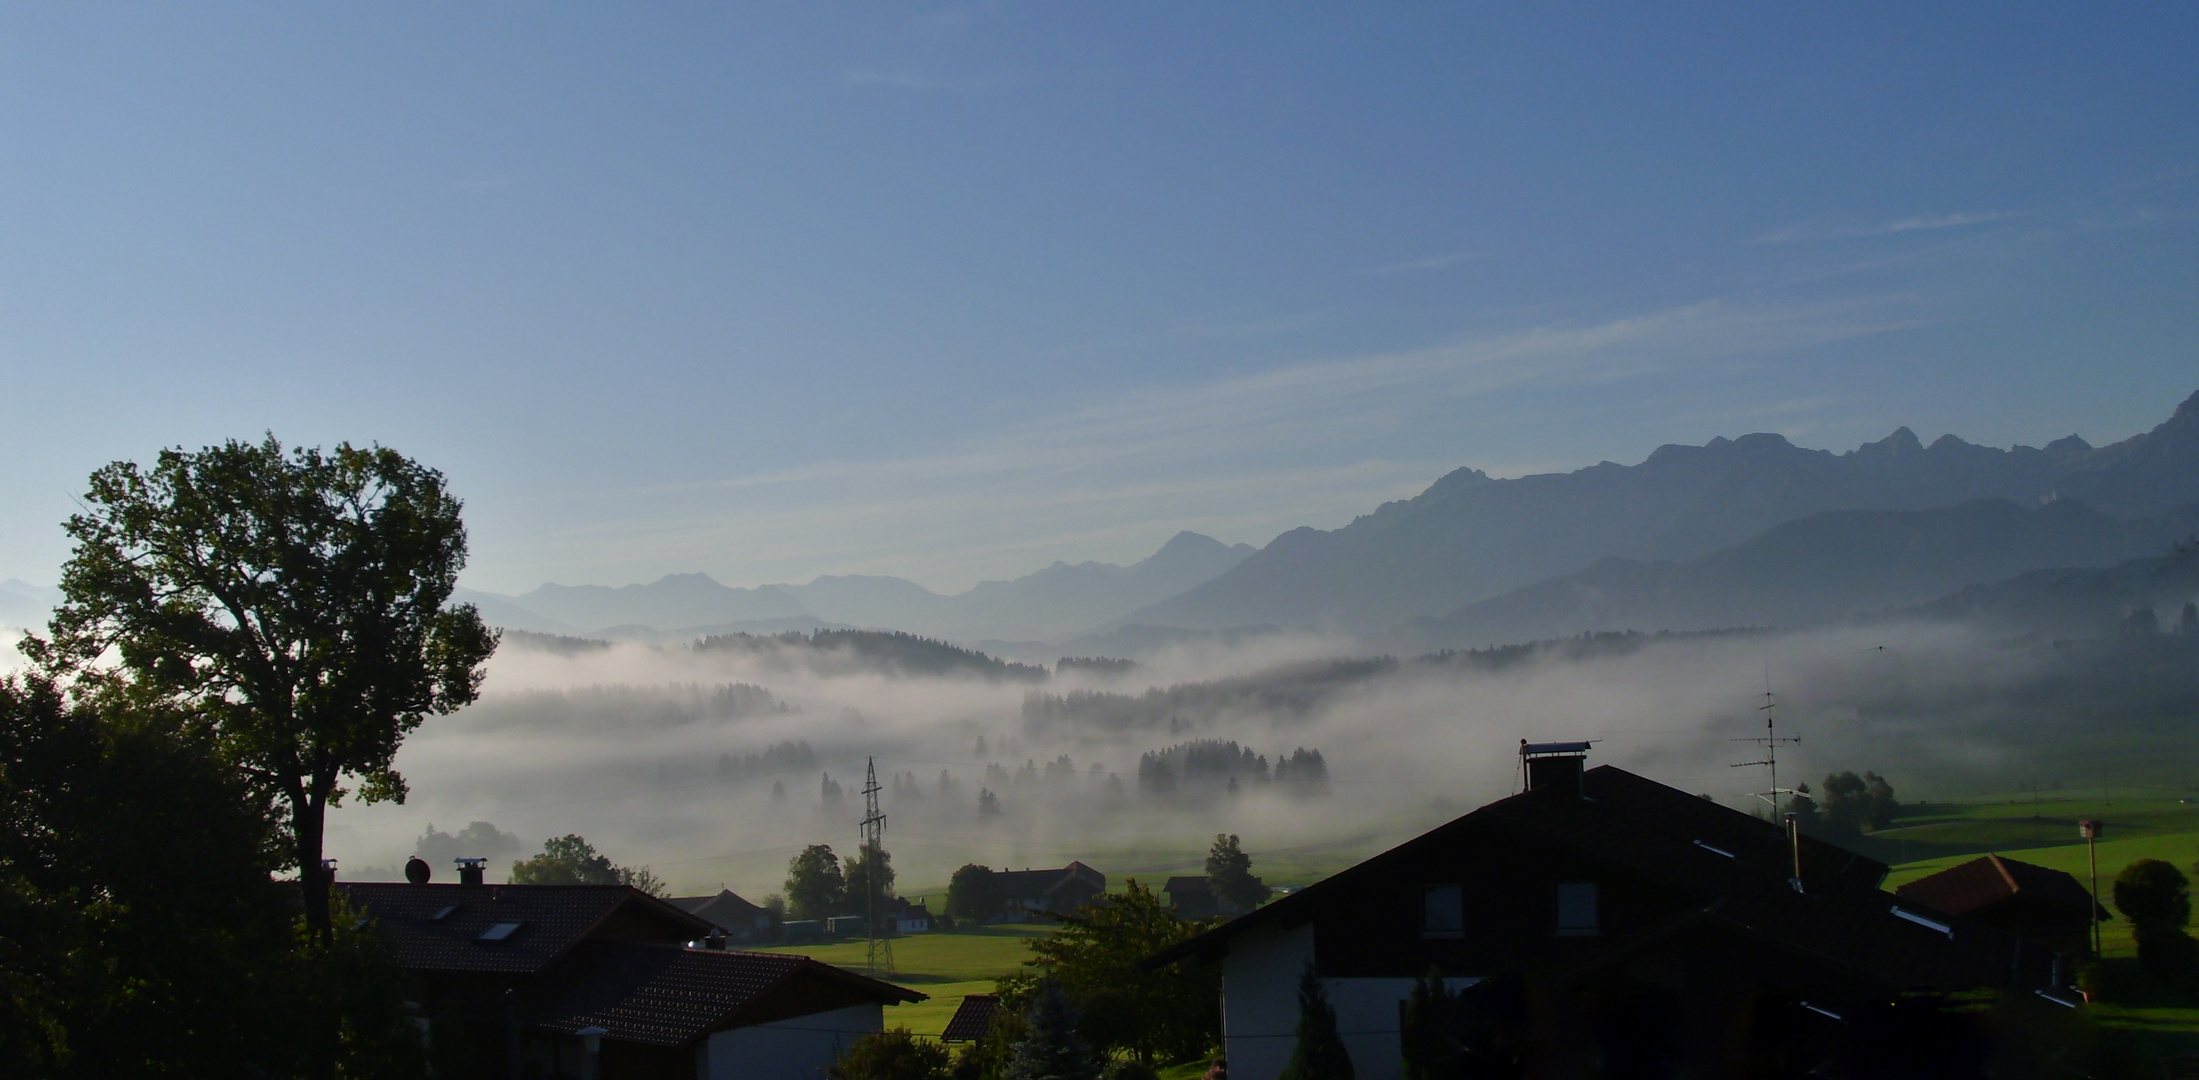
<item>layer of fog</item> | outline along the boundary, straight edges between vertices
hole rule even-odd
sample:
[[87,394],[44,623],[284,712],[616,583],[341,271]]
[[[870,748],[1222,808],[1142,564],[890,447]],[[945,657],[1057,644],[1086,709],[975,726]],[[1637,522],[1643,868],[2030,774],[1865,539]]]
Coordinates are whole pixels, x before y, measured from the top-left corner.
[[[1507,665],[1402,663],[1388,673],[1341,683],[1308,708],[1230,707],[1134,729],[1025,719],[1026,692],[1108,691],[1138,695],[1149,687],[1274,672],[1349,653],[1349,643],[1279,635],[1235,648],[1200,647],[1162,654],[1119,678],[1063,674],[1036,688],[1013,681],[820,672],[772,658],[630,644],[567,655],[509,646],[492,661],[479,704],[427,723],[407,741],[397,761],[412,790],[406,805],[346,806],[332,817],[328,844],[349,877],[398,867],[430,826],[447,833],[486,820],[534,850],[544,837],[579,832],[619,864],[649,866],[682,894],[728,887],[752,897],[778,891],[788,857],[809,843],[855,848],[865,763],[875,758],[891,850],[903,892],[937,886],[963,862],[1022,868],[1083,860],[1117,877],[1193,868],[1216,832],[1239,833],[1257,863],[1365,855],[1516,789],[1518,741],[1596,739],[1591,763],[1616,764],[1745,809],[1768,783],[1763,769],[1729,767],[1762,756],[1746,739],[1762,733],[1765,686],[1775,691],[1782,732],[1805,740],[1782,751],[1783,784],[1844,768],[1880,770],[1906,795],[1945,788],[2007,766],[2018,751],[1979,737],[1995,719],[1960,704],[2026,677],[2027,657],[1948,626],[1660,639],[1572,659],[1559,650]],[[1233,740],[1271,762],[1301,746],[1322,751],[1330,779],[1325,795],[1247,777],[1234,793],[1211,785],[1165,797],[1139,791],[1139,755],[1192,739]],[[1000,813],[981,816],[977,798],[985,787],[998,793]],[[804,747],[813,766],[784,767]],[[828,807],[823,777],[842,792]]]

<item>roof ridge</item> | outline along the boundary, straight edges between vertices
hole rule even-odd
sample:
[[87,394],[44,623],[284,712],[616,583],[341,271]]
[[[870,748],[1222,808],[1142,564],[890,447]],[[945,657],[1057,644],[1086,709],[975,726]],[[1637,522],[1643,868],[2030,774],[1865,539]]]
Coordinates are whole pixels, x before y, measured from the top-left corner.
[[2021,891],[2021,887],[2008,867],[2006,863],[1997,852],[1992,852],[1987,854],[1993,866],[2010,889],[2011,895]]

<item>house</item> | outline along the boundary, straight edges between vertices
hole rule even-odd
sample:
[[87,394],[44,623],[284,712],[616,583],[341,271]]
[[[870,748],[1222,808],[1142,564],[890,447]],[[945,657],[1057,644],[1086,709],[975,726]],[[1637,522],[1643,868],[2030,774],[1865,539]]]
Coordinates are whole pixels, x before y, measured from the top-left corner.
[[932,918],[926,903],[922,901],[911,901],[901,898],[887,898],[888,913],[895,934],[928,933],[932,928]]
[[626,886],[547,886],[360,882],[336,884],[347,903],[368,918],[408,977],[408,991],[446,1075],[494,1079],[534,1075],[588,1075],[591,1056],[600,1080],[727,1080],[735,1075],[815,1075],[856,1038],[884,1027],[884,1006],[925,999],[922,994],[801,957],[692,947],[687,943],[711,935],[715,923]]
[[1104,874],[1080,862],[1073,862],[1059,869],[999,871],[998,878],[1006,904],[1006,921],[1023,922],[1034,915],[1059,915],[1073,911],[1105,893],[1108,882]]
[[1273,1080],[1293,1051],[1299,978],[1309,965],[1328,993],[1358,1078],[1388,1080],[1402,1073],[1401,1015],[1415,978],[1434,970],[1459,997],[1443,1022],[1458,1051],[1509,1063],[1529,1075],[1801,1075],[1841,1045],[1849,1019],[1916,989],[2013,988],[2017,1006],[2056,1009],[2073,1002],[2055,954],[1996,929],[1930,912],[1879,889],[1885,865],[1616,768],[1584,769],[1585,744],[1565,744],[1565,751],[1529,770],[1527,788],[1156,955],[1148,966],[1204,959],[1221,964],[1224,1043],[1232,1080]]
[[964,998],[949,1021],[940,1037],[942,1042],[974,1042],[982,1040],[990,1031],[999,1007],[998,996],[991,994],[971,994]]
[[1900,886],[1894,891],[1902,898],[1937,911],[1998,928],[2036,942],[2048,948],[2077,955],[2090,955],[2092,919],[2106,920],[2113,917],[2072,874],[1994,855],[1983,856]]
[[1178,916],[1188,920],[1203,920],[1217,917],[1222,913],[1217,899],[1211,891],[1208,880],[1203,876],[1171,876],[1166,881],[1162,889]]
[[711,922],[728,941],[743,942],[760,940],[768,935],[773,925],[770,912],[729,891],[722,890],[717,894],[710,896],[678,897],[669,899],[673,905]]

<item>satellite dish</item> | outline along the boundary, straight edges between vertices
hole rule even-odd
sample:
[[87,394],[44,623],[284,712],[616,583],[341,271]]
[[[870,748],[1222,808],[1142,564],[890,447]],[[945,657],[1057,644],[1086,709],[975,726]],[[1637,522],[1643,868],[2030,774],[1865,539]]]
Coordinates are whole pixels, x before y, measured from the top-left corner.
[[409,859],[405,865],[404,870],[407,881],[413,884],[425,884],[429,882],[432,872],[430,865],[424,860],[416,856]]

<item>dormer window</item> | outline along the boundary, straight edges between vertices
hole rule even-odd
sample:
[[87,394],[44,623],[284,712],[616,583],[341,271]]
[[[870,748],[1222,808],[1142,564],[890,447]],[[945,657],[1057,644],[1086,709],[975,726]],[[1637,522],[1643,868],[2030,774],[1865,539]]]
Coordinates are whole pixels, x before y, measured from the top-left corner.
[[1600,935],[1598,892],[1596,883],[1561,883],[1556,886],[1556,936],[1590,937]]
[[1425,885],[1422,890],[1423,922],[1423,937],[1460,937],[1463,932],[1463,886],[1456,884]]
[[479,935],[477,940],[485,942],[500,942],[509,938],[524,926],[525,922],[499,922],[490,926]]

